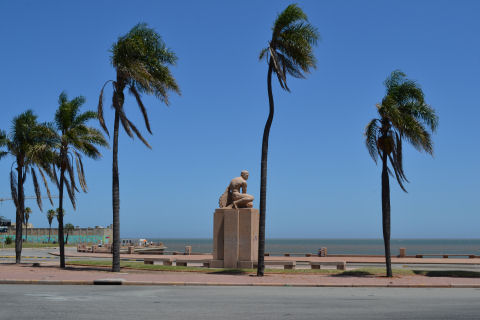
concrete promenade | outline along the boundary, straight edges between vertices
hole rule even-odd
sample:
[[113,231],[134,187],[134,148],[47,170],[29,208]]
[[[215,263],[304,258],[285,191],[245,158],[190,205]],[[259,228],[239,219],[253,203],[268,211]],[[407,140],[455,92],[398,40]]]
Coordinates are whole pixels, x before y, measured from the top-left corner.
[[[283,256],[266,256],[264,261],[295,261],[300,262],[323,261],[327,262],[342,261],[346,261],[347,263],[366,264],[385,264],[385,258],[383,257],[354,256],[340,257],[322,257],[314,256],[310,257],[296,256],[291,256],[287,257]],[[480,258],[400,258],[392,257],[392,264],[443,264],[450,265],[460,264],[465,265],[480,266]],[[170,257],[179,261],[186,260],[192,261],[195,260],[208,260],[213,258],[211,254],[181,255],[159,255],[137,254],[121,254],[121,259],[142,260],[146,258]],[[111,259],[113,255],[105,253],[86,253],[69,251],[66,256],[71,259],[98,258]],[[58,251],[51,251],[50,254],[58,256]]]
[[246,274],[209,274],[197,272],[176,272],[154,271],[124,269],[119,273],[112,273],[107,268],[93,267],[69,267],[64,270],[59,269],[57,263],[45,262],[34,268],[31,263],[18,265],[7,263],[0,264],[0,284],[76,284],[81,285],[112,283],[127,285],[153,285],[188,286],[270,286],[315,287],[424,287],[451,288],[480,288],[480,278],[429,277],[420,275],[410,276],[399,276],[392,278],[388,278],[380,276],[343,276],[323,274],[268,274],[262,277]]

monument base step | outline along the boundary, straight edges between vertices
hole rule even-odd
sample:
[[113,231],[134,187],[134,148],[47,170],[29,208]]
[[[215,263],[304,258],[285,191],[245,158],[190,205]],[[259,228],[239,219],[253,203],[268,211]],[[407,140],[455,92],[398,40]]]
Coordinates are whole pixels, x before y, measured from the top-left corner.
[[210,263],[210,268],[223,268],[224,266],[224,260],[211,260]]

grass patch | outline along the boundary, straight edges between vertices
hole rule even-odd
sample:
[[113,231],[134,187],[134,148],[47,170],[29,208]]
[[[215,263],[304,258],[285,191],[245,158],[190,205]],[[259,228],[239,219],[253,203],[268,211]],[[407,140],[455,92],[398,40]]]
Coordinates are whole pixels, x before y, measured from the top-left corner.
[[[54,248],[59,247],[58,243],[54,244],[55,243],[41,243],[27,242],[23,242],[22,247],[23,248]],[[15,242],[12,243],[7,245],[5,243],[3,247],[0,247],[1,248],[9,249],[10,248],[15,248]],[[64,246],[67,247],[76,247],[76,245],[74,244],[68,244]]]
[[[360,268],[358,269],[345,271],[337,274],[334,276],[351,276],[355,277],[368,276],[385,276],[386,274],[386,269],[384,268]],[[412,270],[404,269],[394,269],[396,268],[392,269],[393,275],[394,276],[401,276],[414,275],[414,272]]]
[[[252,274],[256,274],[256,269],[240,269],[218,268],[213,268],[185,266],[171,266],[144,264],[143,262],[133,261],[121,261],[121,268],[140,270],[159,271],[182,272],[194,272],[214,274],[241,275]],[[344,271],[332,269],[297,269],[293,270],[275,269],[265,269],[265,274],[324,274],[336,276],[350,276],[354,277],[371,276],[386,276],[386,268],[361,268],[359,269]],[[111,268],[111,260],[77,260],[75,261],[66,261],[67,265],[102,267]],[[393,269],[393,276],[405,276],[417,274],[428,275],[416,272],[421,272],[405,269]],[[480,277],[480,273],[478,273],[477,277]]]
[[[121,261],[120,263],[122,268],[125,268],[139,270],[165,271],[180,272],[195,272],[215,274],[224,274],[235,275],[252,274],[256,274],[256,269],[240,269],[218,268],[213,268],[181,266],[169,266],[145,264],[143,262]],[[340,272],[336,270],[322,269],[298,269],[294,270],[272,269],[265,269],[265,273],[276,274],[335,274]],[[66,261],[67,265],[69,265],[103,267],[111,267],[111,260],[78,260],[74,261]]]
[[433,271],[423,270],[413,270],[414,273],[419,275],[423,275],[429,277],[445,277],[466,278],[480,278],[480,272],[473,271],[451,270],[437,270]]

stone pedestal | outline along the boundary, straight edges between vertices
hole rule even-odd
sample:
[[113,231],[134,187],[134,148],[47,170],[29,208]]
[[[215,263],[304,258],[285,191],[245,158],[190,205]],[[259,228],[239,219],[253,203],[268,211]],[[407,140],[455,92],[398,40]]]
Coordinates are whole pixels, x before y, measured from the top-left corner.
[[213,240],[213,260],[210,267],[239,268],[252,268],[258,257],[258,242],[259,214],[258,209],[249,208],[233,209],[220,209],[216,209],[214,215]]

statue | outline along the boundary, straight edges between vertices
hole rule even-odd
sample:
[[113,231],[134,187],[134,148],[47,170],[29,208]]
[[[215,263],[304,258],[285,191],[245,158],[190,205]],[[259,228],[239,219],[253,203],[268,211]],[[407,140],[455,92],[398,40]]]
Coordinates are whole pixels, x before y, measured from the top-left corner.
[[219,208],[253,208],[253,203],[254,197],[246,193],[247,191],[247,181],[249,176],[249,172],[247,170],[243,170],[240,177],[237,177],[231,180],[230,184],[222,195],[219,200]]

